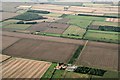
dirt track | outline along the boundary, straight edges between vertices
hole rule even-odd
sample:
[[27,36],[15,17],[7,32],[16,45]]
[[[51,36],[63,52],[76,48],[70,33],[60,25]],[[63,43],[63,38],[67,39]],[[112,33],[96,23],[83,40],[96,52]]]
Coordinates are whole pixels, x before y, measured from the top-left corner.
[[77,44],[84,45],[85,41],[81,40],[77,40],[64,38],[53,37],[47,36],[36,35],[28,34],[21,33],[11,32],[3,31],[2,34],[3,36],[7,35],[5,36],[11,36],[21,38],[25,38],[34,39],[43,40],[52,41],[59,42],[68,43]]

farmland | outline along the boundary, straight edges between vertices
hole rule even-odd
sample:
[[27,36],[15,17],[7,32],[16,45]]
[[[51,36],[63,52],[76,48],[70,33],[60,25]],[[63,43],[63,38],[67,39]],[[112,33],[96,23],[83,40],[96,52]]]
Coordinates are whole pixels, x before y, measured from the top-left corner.
[[75,38],[73,37],[78,38],[82,38],[84,34],[86,31],[86,30],[81,28],[78,26],[77,26],[72,25],[68,27],[64,32],[62,36],[67,37],[72,37]]
[[26,24],[28,25],[24,24],[11,24],[3,26],[3,28],[16,29],[22,29],[23,30],[28,28],[32,25]]
[[21,39],[19,38],[6,36],[3,36],[2,38],[3,44],[2,45],[2,49],[4,49],[8,47],[17,41]]
[[101,41],[115,43],[119,43],[120,42],[118,38],[119,34],[118,32],[108,32],[104,31],[92,30],[88,30],[84,38],[90,40]]
[[81,54],[81,56],[79,56],[79,58],[77,62],[75,63],[78,65],[80,65],[94,67],[108,69],[117,70],[118,68],[118,63],[117,65],[118,61],[117,58],[118,60],[118,45],[116,44],[102,43],[92,42],[88,42],[88,43],[85,48]]
[[118,27],[118,23],[112,22],[107,22],[99,21],[95,21],[91,24],[93,25],[97,25],[104,26],[111,26]]
[[[69,59],[70,59],[74,52],[77,48],[79,46],[72,44],[67,44],[54,42],[40,41],[27,39],[23,39],[17,42],[17,43],[12,45],[12,46],[8,48],[3,51],[3,54],[6,54],[11,56],[20,57],[32,59],[41,60],[45,60],[53,62],[63,62],[67,63]],[[56,48],[57,48],[57,50],[53,49]]]
[[5,78],[41,78],[43,74],[44,74],[51,64],[52,63],[42,61],[38,61],[26,59],[18,58],[13,58],[9,60],[5,63],[3,63],[2,68],[3,68],[2,71],[3,69],[2,73],[2,77]]
[[3,2],[3,5],[0,5],[3,8],[0,10],[1,18],[0,23],[2,24],[0,27],[2,31],[2,35],[0,36],[2,41],[1,45],[0,65],[2,68],[2,78],[5,79],[18,79],[18,78],[27,80],[27,78],[32,80],[33,78],[36,80],[45,80],[43,79],[58,80],[71,79],[80,80],[84,79],[85,80],[95,80],[99,78],[110,80],[112,78],[118,78],[118,74],[120,69],[118,62],[119,56],[119,49],[118,51],[120,41],[119,38],[120,27],[118,23],[120,19],[118,15],[118,4],[113,2],[74,2],[60,2],[64,0],[59,0],[59,2],[52,0],[48,0],[48,2],[39,2],[41,1],[35,2]]

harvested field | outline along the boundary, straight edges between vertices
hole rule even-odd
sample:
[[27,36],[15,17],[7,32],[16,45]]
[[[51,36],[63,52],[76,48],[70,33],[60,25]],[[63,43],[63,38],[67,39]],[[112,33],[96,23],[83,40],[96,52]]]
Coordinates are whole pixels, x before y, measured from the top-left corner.
[[43,60],[54,62],[62,62],[67,63],[72,56],[76,50],[78,46],[78,45],[73,44],[69,44],[54,42],[47,41],[43,41],[31,39],[23,39],[19,41],[15,44],[8,48],[4,50],[3,49],[3,54],[6,54],[11,56],[20,57],[32,59]]
[[0,12],[0,14],[2,14],[2,16],[0,18],[0,19],[5,20],[13,17],[19,15],[17,13],[5,12]]
[[106,18],[106,21],[111,22],[120,22],[120,19],[116,18],[118,19],[114,18]]
[[50,9],[57,10],[64,10],[64,6],[58,5],[46,4],[37,4],[36,6],[36,4],[32,6],[32,9],[47,9],[52,10]]
[[6,55],[0,54],[0,62],[2,62],[8,59],[9,58],[11,57]]
[[101,21],[95,21],[91,24],[93,25],[106,26],[113,26],[118,27],[118,23],[114,22]]
[[8,24],[10,25],[3,26],[3,28],[16,29],[24,30],[30,27],[32,25],[26,24]]
[[77,65],[81,65],[85,66],[94,67],[107,69],[118,70],[118,45],[116,44],[103,43],[97,42],[88,42],[88,43],[83,51],[79,57],[79,58],[76,63]]
[[6,36],[2,36],[2,49],[4,49],[8,47],[13,44],[19,40],[21,39],[19,38]]
[[66,43],[70,43],[74,44],[85,45],[83,44],[87,41],[81,40],[77,40],[64,38],[57,37],[43,36],[37,35],[27,34],[19,33],[11,32],[3,31],[2,34],[3,35],[11,36],[21,38],[26,38],[31,39],[42,40],[49,41],[47,40],[51,41],[60,42]]
[[42,61],[38,61],[26,59],[18,58],[12,58],[12,59],[2,64],[2,77],[5,78],[41,78],[45,72],[46,72],[49,67],[50,67],[51,63]]
[[72,6],[67,10],[71,11],[84,12],[89,12],[90,13],[94,11],[94,9],[91,9],[87,7],[80,7],[76,6]]

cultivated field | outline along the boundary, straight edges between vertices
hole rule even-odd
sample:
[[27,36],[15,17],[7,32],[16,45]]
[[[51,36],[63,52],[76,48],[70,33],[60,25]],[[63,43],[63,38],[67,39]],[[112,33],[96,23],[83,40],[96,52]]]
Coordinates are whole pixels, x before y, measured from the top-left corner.
[[30,27],[32,25],[26,24],[11,24],[3,26],[3,28],[13,29],[17,29],[24,30]]
[[14,23],[19,22],[19,20],[9,19],[11,20],[7,20],[2,22],[2,26],[5,26],[11,24],[16,24]]
[[29,30],[34,32],[38,31],[36,32],[40,32],[51,33],[62,34],[64,31],[69,25],[60,23],[53,23],[44,22],[34,25],[26,30]]
[[52,63],[42,61],[38,61],[26,59],[18,58],[12,58],[12,59],[4,63],[2,63],[2,78],[39,78],[40,79],[47,70],[51,64]]
[[98,41],[111,42],[115,43],[119,43],[120,41],[118,38],[119,34],[118,32],[102,31],[94,30],[88,30],[84,38],[85,39]]
[[11,57],[6,55],[0,54],[0,63],[8,59],[9,58]]
[[93,25],[106,26],[111,26],[118,27],[119,26],[118,23],[114,22],[110,22],[104,21],[105,22],[101,21],[95,21],[91,24]]
[[106,18],[106,21],[111,22],[120,22],[120,19],[116,18]]
[[66,23],[70,20],[68,18],[64,18],[56,21],[54,22],[61,23]]
[[118,45],[116,44],[103,43],[97,42],[88,42],[88,43],[85,48],[82,52],[80,56],[79,57],[79,58],[76,63],[77,65],[81,65],[85,66],[94,67],[101,68],[105,69],[118,70]]
[[12,45],[12,46],[8,48],[3,51],[3,54],[6,54],[11,56],[20,57],[32,59],[43,60],[45,60],[53,62],[63,62],[67,63],[72,56],[76,50],[78,46],[79,45],[69,44],[54,42],[44,41],[28,39],[23,39],[17,42],[17,43]]
[[19,38],[6,36],[2,36],[2,50],[10,46],[19,40],[21,39]]
[[53,37],[47,36],[34,35],[30,34],[25,34],[21,33],[11,32],[4,31],[2,32],[3,36],[11,36],[21,38],[26,38],[31,39],[42,40],[49,41],[47,40],[52,41],[65,43],[69,43],[81,45],[85,45],[83,44],[87,41],[81,40],[77,40],[64,38]]
[[63,36],[69,37],[82,38],[84,34],[86,31],[86,30],[81,28],[78,26],[71,25],[64,31]]
[[0,12],[0,14],[2,14],[2,16],[0,18],[0,19],[5,20],[13,17],[19,15],[17,13],[7,12]]

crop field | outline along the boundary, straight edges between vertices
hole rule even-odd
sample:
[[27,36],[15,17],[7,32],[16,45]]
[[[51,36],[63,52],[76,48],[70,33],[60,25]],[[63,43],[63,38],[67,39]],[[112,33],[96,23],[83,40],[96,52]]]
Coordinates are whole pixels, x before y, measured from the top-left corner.
[[62,18],[64,19],[60,19],[54,22],[61,23],[66,23],[70,20],[67,18]]
[[[8,48],[3,51],[3,54],[6,54],[11,56],[20,57],[32,59],[43,60],[45,60],[53,62],[63,62],[67,63],[68,61],[74,53],[78,46],[79,45],[69,44],[55,42],[43,41],[28,39],[23,39],[17,42],[17,43],[12,45],[12,46]],[[55,49],[56,48],[58,49]]]
[[69,11],[73,11],[82,12],[86,12],[91,13],[95,10],[93,9],[92,9],[85,7],[81,7],[75,6],[71,6],[69,9]]
[[120,19],[116,18],[106,18],[106,21],[111,22],[120,22]]
[[119,34],[118,32],[112,32],[104,31],[92,30],[88,30],[84,38],[85,39],[98,41],[111,42],[115,43],[119,43],[120,42],[118,38]]
[[58,34],[62,34],[67,27],[69,27],[69,25],[68,24],[56,23],[51,23],[43,22],[38,24],[31,26],[33,27],[31,27],[26,30],[29,30],[33,32],[37,31],[38,32],[52,33]]
[[[39,15],[51,17],[58,17],[62,15],[63,14],[57,13],[51,13],[47,14],[39,14]],[[38,9],[38,11],[39,11],[39,10]]]
[[[86,74],[75,73],[75,72],[68,72],[65,75],[66,80],[67,78],[72,78],[72,79],[78,78],[79,79],[79,78],[82,78],[83,79],[84,78],[84,80],[88,80],[89,77],[89,75]],[[86,78],[86,79],[85,79]]]
[[5,78],[39,78],[40,79],[50,66],[52,64],[50,62],[38,61],[26,59],[18,58],[12,58],[12,59],[2,64],[2,77]]
[[67,43],[80,45],[84,45],[86,41],[82,40],[69,39],[65,38],[56,37],[46,36],[37,35],[27,34],[21,33],[11,32],[3,31],[2,34],[4,36],[11,36],[12,34],[13,37],[24,38],[33,39],[40,40],[49,41],[47,40],[55,42]]
[[2,26],[5,26],[10,24],[14,24],[20,20],[9,19],[9,20],[4,21],[2,22]]
[[78,26],[70,25],[64,32],[62,36],[71,37],[73,37],[82,38],[84,34],[86,31],[86,30],[81,28]]
[[8,59],[9,58],[11,57],[9,56],[0,54],[0,63]]
[[10,24],[2,27],[4,28],[13,29],[17,29],[24,30],[30,27],[32,25],[26,24]]
[[101,68],[105,69],[118,70],[118,45],[116,44],[105,43],[95,42],[88,42],[88,43],[83,51],[82,52],[80,57],[79,55],[79,58],[76,63],[78,65],[80,65],[92,67]]
[[10,46],[19,40],[21,39],[19,38],[6,36],[2,36],[2,49],[4,49]]
[[0,18],[1,20],[5,20],[13,17],[19,15],[17,13],[7,12],[0,12],[1,15],[2,13],[2,16]]
[[103,21],[105,22],[101,21],[95,21],[91,24],[93,25],[106,26],[111,26],[118,27],[119,26],[118,23],[114,22],[109,22]]
[[83,20],[89,20],[89,21],[93,20],[100,21],[104,21],[106,19],[102,17],[98,17],[88,16],[84,16],[72,15],[67,15],[63,17],[66,18],[72,19]]

